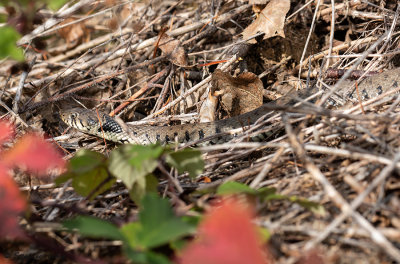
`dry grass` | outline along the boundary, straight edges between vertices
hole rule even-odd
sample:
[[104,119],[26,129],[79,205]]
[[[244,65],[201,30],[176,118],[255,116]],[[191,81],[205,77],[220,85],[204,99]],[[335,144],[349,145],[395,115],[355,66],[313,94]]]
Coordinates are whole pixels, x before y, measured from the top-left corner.
[[[146,123],[156,123],[156,117],[169,117],[162,120],[163,125],[172,118],[174,122],[194,119],[197,115],[197,106],[211,78],[206,78],[213,67],[201,67],[197,65],[227,59],[219,66],[233,73],[239,66],[229,49],[241,40],[240,33],[253,19],[252,6],[240,1],[211,7],[211,2],[185,1],[157,1],[147,4],[132,4],[134,10],[126,10],[131,4],[118,2],[111,6],[103,6],[92,1],[82,1],[75,4],[77,13],[70,21],[66,12],[60,12],[59,19],[46,19],[47,27],[38,26],[34,32],[23,37],[19,43],[28,44],[37,37],[45,37],[46,48],[40,51],[27,49],[28,62],[36,59],[26,79],[20,85],[21,74],[7,76],[7,62],[2,62],[0,81],[3,88],[1,114],[15,118],[19,133],[32,129],[41,130],[52,136],[67,155],[82,147],[106,152],[115,146],[94,139],[68,131],[63,135],[65,127],[57,117],[58,108],[81,104],[117,114],[124,120],[132,120],[135,111],[147,116]],[[390,263],[393,259],[400,260],[400,208],[399,99],[395,92],[376,102],[364,103],[364,114],[357,105],[349,109],[317,111],[312,107],[303,105],[296,108],[281,108],[248,133],[268,132],[269,139],[260,143],[248,142],[246,135],[224,144],[201,147],[207,164],[205,172],[199,178],[209,177],[213,183],[190,183],[190,187],[202,189],[233,180],[243,182],[255,188],[264,186],[275,187],[280,194],[294,195],[320,203],[325,209],[325,214],[319,215],[288,201],[276,201],[260,206],[258,224],[269,229],[272,234],[270,248],[278,263],[294,263],[310,249],[316,249],[327,263]],[[331,24],[332,10],[331,1],[326,1],[317,8],[316,1],[304,6],[304,1],[292,1],[285,25],[286,38],[277,37],[255,43],[243,57],[247,64],[248,70],[260,76],[267,93],[282,93],[283,89],[298,84],[298,76],[305,85],[307,74],[313,79],[326,81],[325,72],[328,66],[333,68],[381,71],[399,66],[398,48],[399,44],[398,12],[390,1],[372,1],[353,6],[336,0],[335,23]],[[124,189],[117,187],[110,193],[99,197],[93,202],[84,201],[72,193],[70,187],[56,188],[51,184],[35,183],[37,190],[21,179],[22,189],[31,191],[31,197],[47,196],[45,203],[36,198],[35,215],[42,217],[43,222],[62,219],[64,215],[57,208],[67,207],[70,212],[78,209],[95,216],[124,218],[129,216],[126,209],[132,206]],[[154,50],[159,36],[164,30],[172,37],[180,41],[188,56],[188,67],[178,67],[173,55],[164,55]],[[181,211],[194,205],[203,206],[208,196],[197,196],[195,201],[176,201],[178,194],[162,183],[166,195],[174,200]],[[109,252],[116,254],[113,245],[84,242],[91,256],[105,255]],[[62,237],[56,238],[71,249],[82,246]],[[180,112],[182,100],[191,107],[185,112]],[[42,231],[33,227],[36,232],[48,232],[56,237],[54,230]],[[184,190],[187,179],[180,177]],[[62,28],[69,33],[59,33]]]

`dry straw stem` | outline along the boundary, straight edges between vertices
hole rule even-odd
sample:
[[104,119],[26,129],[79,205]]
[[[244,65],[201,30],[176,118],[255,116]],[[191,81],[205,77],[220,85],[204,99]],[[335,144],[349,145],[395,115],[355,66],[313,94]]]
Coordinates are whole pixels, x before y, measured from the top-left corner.
[[[91,67],[97,65],[99,62],[110,61],[117,59],[126,54],[127,51],[132,52],[146,48],[152,46],[157,41],[158,37],[152,37],[154,38],[147,39],[137,44],[132,45],[115,51],[105,52],[102,53],[101,56],[97,56],[89,61],[85,62],[80,62],[74,61],[67,69],[55,74],[53,74],[45,78],[27,83],[25,84],[24,88],[32,88],[46,84],[59,78],[67,76],[72,73],[76,71],[82,70],[86,70]],[[198,29],[202,27],[203,25],[209,21],[209,19],[205,19],[173,30],[168,33],[171,37],[176,37]],[[229,19],[229,18],[238,13],[242,12],[248,8],[248,5],[242,5],[233,12],[224,14],[218,17],[216,21]],[[103,37],[103,42],[97,41],[92,43],[89,47],[94,46],[95,44],[99,45],[104,42],[108,42],[108,39]],[[16,89],[16,87],[13,87],[8,90],[12,91]],[[83,48],[79,48],[80,52],[84,50]],[[83,44],[85,48],[87,44]]]
[[[194,190],[209,190],[229,181],[238,181],[253,188],[272,187],[280,194],[302,198],[317,202],[325,208],[325,216],[320,216],[287,200],[264,203],[256,199],[259,217],[257,223],[270,229],[272,246],[276,244],[276,263],[297,262],[297,257],[310,248],[318,248],[323,256],[332,255],[340,262],[353,262],[355,257],[359,260],[389,262],[400,257],[398,248],[400,219],[398,212],[400,126],[398,86],[343,109],[331,109],[325,105],[318,106],[311,99],[299,98],[297,105],[270,105],[264,116],[253,126],[246,125],[228,133],[241,135],[226,143],[199,147],[206,161],[205,171],[195,180],[189,180],[186,174],[176,175],[163,162],[155,174],[160,177],[160,190],[164,190],[165,197],[172,199],[177,211],[191,213],[187,208],[206,208],[214,193],[190,192]],[[104,23],[90,41],[71,47],[53,35],[60,28],[68,26],[59,24],[74,13],[75,23],[106,20],[118,9],[134,1],[117,2],[119,7],[102,6],[102,1],[77,1],[63,9],[21,39],[20,43],[29,44],[34,37],[48,36],[47,60],[39,52],[32,55],[38,57],[27,77],[20,75],[10,77],[0,101],[3,116],[16,116],[25,127],[43,130],[70,152],[65,158],[71,157],[81,147],[103,152],[115,146],[109,143],[105,149],[103,141],[70,131],[62,137],[65,126],[51,112],[58,107],[68,107],[76,101],[88,107],[97,106],[100,110],[124,109],[120,117],[126,122],[137,112],[143,115],[133,125],[174,125],[181,121],[195,123],[200,97],[193,99],[194,107],[187,112],[179,112],[179,105],[192,94],[203,90],[210,85],[212,67],[198,67],[212,61],[227,60],[217,66],[233,75],[246,68],[235,56],[228,55],[228,48],[248,41],[240,38],[242,30],[255,20],[248,2],[222,1],[237,4],[227,14],[224,5],[212,11],[210,1],[170,1],[160,5],[144,4],[146,8],[136,19],[144,24],[139,31],[133,26],[122,24],[114,31],[104,31]],[[285,39],[278,38],[260,41],[249,49],[241,62],[246,62],[248,70],[258,75],[266,91],[279,95],[290,88],[304,87],[307,80],[295,79],[301,69],[303,78],[311,76],[310,84],[317,83],[319,90],[314,100],[330,93],[339,98],[335,90],[343,88],[338,78],[346,79],[348,73],[333,80],[324,77],[325,65],[338,69],[382,72],[396,67],[399,42],[398,9],[387,1],[362,1],[361,5],[348,5],[358,1],[320,1],[320,10],[315,10],[317,1],[307,1],[301,6],[294,6],[291,0],[292,5],[285,22]],[[20,190],[27,191],[33,189],[47,201],[33,201],[36,207],[35,218],[50,224],[78,211],[103,218],[112,217],[121,222],[137,217],[137,209],[129,200],[128,191],[119,184],[90,202],[74,194],[71,187],[58,188],[51,184],[22,182]],[[186,45],[189,67],[177,67],[164,56],[153,57],[155,43],[165,25],[170,25],[168,35]],[[11,110],[14,102],[20,107],[27,104],[32,110],[18,116]],[[56,238],[69,247],[74,249],[78,245],[63,237]],[[93,13],[89,16],[78,14],[85,4]],[[248,142],[261,133],[266,136],[263,142]],[[188,78],[188,71],[196,73],[203,78]],[[77,238],[82,248],[92,242]],[[24,133],[26,129],[21,124],[17,133]],[[291,44],[290,48],[282,48],[285,40]],[[211,179],[211,183],[201,183],[204,177]],[[317,41],[312,39],[318,32]],[[313,28],[302,30],[312,24]],[[307,51],[298,50],[307,47]]]
[[[311,240],[306,243],[305,247],[306,249],[310,249],[314,247],[319,243],[323,241],[330,233],[348,217],[351,216],[354,212],[374,189],[386,179],[398,165],[397,164],[400,159],[400,153],[397,153],[393,161],[385,167],[375,179],[369,184],[365,190],[361,193],[351,202],[350,206],[351,206],[350,210],[344,211],[322,231],[319,235],[315,237]],[[393,251],[391,247],[391,255],[398,257],[398,250]]]
[[[286,115],[283,115],[283,121],[285,124],[285,129],[288,135],[289,141],[292,148],[299,158],[303,160],[305,164],[305,167],[310,174],[321,184],[325,191],[325,193],[341,210],[343,215],[351,215],[356,220],[359,225],[368,231],[372,240],[384,250],[384,251],[395,259],[400,260],[400,251],[383,235],[375,228],[361,215],[352,208],[352,207],[342,196],[314,163],[312,159],[309,158],[297,136],[295,135]],[[400,159],[400,155],[398,154],[394,161],[389,165],[388,169],[381,174],[382,181],[387,175],[387,174],[393,170],[395,166],[394,164]],[[354,203],[355,206],[362,201],[355,200]],[[306,247],[305,249],[311,249],[311,247]],[[311,246],[311,244],[307,245]]]
[[[176,105],[185,98],[195,92],[202,87],[208,84],[211,80],[211,76],[209,76],[187,91],[179,96],[174,100],[166,105],[156,112],[147,116],[145,119],[149,119],[154,117],[164,112],[165,111],[170,109]],[[235,54],[234,56],[221,66],[219,68],[223,71],[227,69],[231,64],[235,62],[237,58]]]

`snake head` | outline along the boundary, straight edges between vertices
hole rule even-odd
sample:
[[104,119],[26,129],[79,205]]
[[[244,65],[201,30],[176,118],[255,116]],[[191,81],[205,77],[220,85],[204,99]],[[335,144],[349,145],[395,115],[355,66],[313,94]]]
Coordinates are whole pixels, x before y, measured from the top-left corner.
[[75,111],[81,109],[73,108],[71,109],[69,109],[60,111],[60,117],[63,122],[69,126],[74,127],[76,127],[76,123],[79,117],[79,111]]
[[98,120],[96,113],[90,110],[81,108],[73,108],[69,109],[60,111],[60,117],[63,122],[69,126],[70,126],[84,132],[88,133],[93,134],[93,128],[99,123]]
[[121,125],[108,115],[103,113],[81,108],[73,108],[69,109],[60,111],[60,117],[67,125],[76,129],[82,132],[104,138],[108,140],[120,143],[129,142],[134,142],[134,140],[130,137],[128,132],[123,129]]

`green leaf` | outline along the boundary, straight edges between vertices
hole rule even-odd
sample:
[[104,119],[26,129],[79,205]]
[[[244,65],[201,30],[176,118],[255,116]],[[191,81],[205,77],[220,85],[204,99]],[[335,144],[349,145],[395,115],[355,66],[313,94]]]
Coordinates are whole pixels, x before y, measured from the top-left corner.
[[176,252],[181,251],[188,245],[189,241],[183,239],[180,239],[172,241],[170,243],[171,250],[172,249]]
[[109,222],[98,218],[85,216],[79,216],[74,219],[70,220],[63,221],[63,226],[69,229],[69,230],[73,230],[77,229],[80,234],[87,237],[98,238],[104,238],[118,240],[124,240],[124,237],[116,226]]
[[131,260],[132,263],[139,264],[146,264],[148,263],[147,258],[145,252],[138,251],[133,249],[128,245],[130,244],[124,244],[122,248],[123,250],[124,255]]
[[[68,171],[64,174],[57,178],[55,182],[59,185],[69,179],[72,179],[72,185],[77,193],[83,196],[88,196],[89,194],[93,194],[89,198],[93,199],[95,197],[99,194],[111,188],[115,181],[115,179],[110,180],[106,182],[105,181],[109,176],[106,165],[106,160],[105,156],[99,153],[88,150],[80,150],[70,161],[68,167]],[[99,188],[100,184],[102,186]]]
[[73,177],[67,170],[67,172],[57,177],[54,181],[57,186],[59,186],[64,183],[68,181],[68,180],[73,178]]
[[132,222],[124,225],[120,228],[120,232],[125,236],[131,249],[140,250],[144,250],[144,248],[142,247],[137,234],[142,231],[142,226],[140,222]]
[[[200,216],[183,216],[181,219],[188,224],[192,226],[198,226],[202,220],[203,218]],[[196,210],[191,209],[194,211]]]
[[6,23],[7,21],[8,16],[4,14],[0,14],[0,23]]
[[125,246],[123,249],[125,256],[126,256],[133,262],[131,263],[140,264],[171,264],[171,262],[165,256],[151,251],[141,252],[130,248]]
[[80,174],[91,171],[92,170],[100,166],[101,165],[103,165],[106,160],[105,156],[97,152],[92,151],[85,149],[80,149],[76,154],[70,161],[69,164],[69,171]]
[[220,195],[236,194],[243,193],[253,195],[257,195],[257,191],[246,185],[241,183],[230,181],[231,182],[227,182],[219,186],[217,190],[217,194]]
[[[81,175],[76,175],[73,179],[72,185],[77,193],[83,196],[87,196],[92,193],[90,198],[92,199],[105,191],[110,189],[115,182],[115,179],[109,178],[108,182],[104,182],[108,179],[108,171],[104,168],[98,168],[91,171]],[[94,193],[93,192],[96,189]],[[101,188],[100,186],[101,183]]]
[[265,197],[274,196],[276,193],[277,192],[276,188],[270,187],[263,187],[257,190],[258,194],[259,197],[261,198]]
[[145,252],[148,263],[155,264],[172,264],[167,257],[161,254],[150,251],[146,252]]
[[177,169],[179,173],[189,172],[189,177],[193,178],[202,173],[204,169],[204,161],[201,155],[201,152],[197,150],[188,148],[179,151],[170,153],[166,156],[166,160],[169,165]]
[[288,201],[296,203],[318,215],[324,216],[326,212],[325,211],[323,207],[318,203],[310,201],[306,199],[297,197],[298,196],[289,196],[276,193],[276,189],[274,188],[263,188],[259,190],[260,192],[259,196],[265,200],[263,201],[280,200],[288,200]]
[[2,3],[6,3],[4,4],[8,5],[13,2],[16,2],[25,8],[28,8],[29,7],[28,4],[31,3],[30,0],[20,0],[17,2],[18,1],[7,0],[3,0]]
[[324,215],[325,211],[323,207],[319,204],[315,202],[310,201],[306,199],[299,198],[296,196],[290,196],[284,195],[277,193],[275,188],[264,187],[257,190],[253,189],[246,185],[241,183],[235,182],[226,182],[218,187],[217,192],[218,195],[222,195],[237,194],[242,193],[259,197],[261,199],[265,202],[276,200],[287,200],[296,203],[305,208],[315,213],[320,215]]
[[132,223],[124,226],[120,231],[124,234],[132,248],[137,249],[148,249],[160,246],[188,234],[193,231],[193,227],[176,216],[175,216],[173,211],[167,200],[160,198],[155,194],[151,193],[145,195],[142,202],[142,208],[139,214],[140,224]]
[[139,214],[139,218],[143,228],[139,235],[139,237],[144,245],[149,248],[158,246],[181,237],[192,231],[192,227],[175,215],[168,201],[159,197],[155,194],[149,193],[144,198],[142,202],[143,207]]
[[127,186],[127,188],[137,192],[141,195],[146,192],[146,176],[156,168],[158,163],[158,159],[163,152],[163,148],[159,145],[150,145],[146,146],[138,145],[124,145],[113,151],[110,156],[109,163],[109,170],[116,178],[121,179],[123,183]]
[[264,199],[265,201],[280,200],[288,199],[288,196],[276,193],[272,193],[272,194],[265,195]]
[[0,27],[0,58],[4,58],[8,56],[18,61],[24,61],[24,57],[22,49],[21,49],[16,46],[16,42],[20,39],[20,35],[14,28],[7,26],[3,26],[5,27]]
[[323,216],[327,213],[326,212],[323,206],[316,202],[310,201],[306,199],[300,198],[296,196],[291,196],[287,198],[289,200],[296,203],[305,208],[311,211],[316,214]]
[[55,11],[56,11],[64,5],[67,1],[68,0],[47,0],[47,4],[49,8]]
[[129,191],[129,194],[131,198],[137,205],[141,205],[141,203],[143,196],[147,193],[152,192],[156,193],[157,192],[158,182],[157,178],[152,174],[150,172],[145,178],[146,182],[145,185],[145,189],[137,188],[136,189],[134,184],[133,188]]
[[261,236],[261,238],[263,242],[263,244],[266,244],[270,238],[271,236],[271,234],[269,230],[263,227],[258,227],[258,231]]

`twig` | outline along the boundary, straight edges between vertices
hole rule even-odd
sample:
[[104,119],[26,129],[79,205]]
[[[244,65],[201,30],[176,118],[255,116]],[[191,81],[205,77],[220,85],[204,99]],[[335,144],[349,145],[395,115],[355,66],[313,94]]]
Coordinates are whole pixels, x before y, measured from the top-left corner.
[[[373,181],[369,184],[365,190],[361,193],[351,202],[350,206],[353,211],[357,209],[362,203],[368,195],[370,193],[383,181],[385,180],[396,167],[396,163],[400,161],[400,153],[397,153],[394,158],[392,163],[386,166],[377,177],[375,177]],[[311,240],[306,243],[305,248],[307,250],[312,248],[319,243],[326,239],[329,234],[348,217],[353,212],[349,210],[348,211],[344,211],[333,221],[321,232],[315,237]]]
[[37,57],[35,56],[29,64],[29,66],[27,70],[22,72],[21,77],[18,88],[15,95],[13,105],[13,109],[14,113],[18,113],[18,104],[20,100],[21,96],[22,90],[24,86],[25,81],[28,76],[30,70],[33,66],[35,64],[36,60]]
[[28,106],[26,105],[30,102],[29,101],[21,111],[22,112],[38,108],[47,104],[53,102],[65,99],[82,90],[87,89],[96,85],[106,80],[108,80],[117,76],[134,70],[139,68],[146,67],[147,67],[152,64],[160,61],[164,59],[164,57],[162,56],[149,61],[146,61],[142,63],[132,66],[126,68],[122,70],[120,70],[114,73],[108,74],[95,80],[85,84],[81,85],[70,90],[64,93],[51,97],[44,101],[32,104],[33,105]]
[[303,147],[302,146],[295,135],[288,121],[286,123],[287,119],[286,115],[283,115],[285,126],[291,145],[295,152],[305,163],[305,167],[310,174],[322,185],[324,189],[326,194],[342,211],[344,213],[351,215],[357,222],[361,226],[369,232],[371,239],[385,251],[389,255],[395,260],[400,260],[400,250],[394,247],[389,241],[362,216],[358,212],[354,211],[348,203],[327,179],[315,165],[310,158],[308,158]]
[[[149,119],[154,117],[170,109],[180,102],[182,100],[190,95],[211,81],[211,76],[209,76],[199,83],[184,93],[179,96],[174,100],[167,105],[163,107],[158,111],[152,114],[143,119]],[[222,70],[226,70],[230,65],[236,61],[236,55],[235,55],[219,68]]]
[[[165,68],[154,76],[150,81],[139,90],[132,95],[128,100],[133,100],[140,96],[147,91],[148,88],[152,86],[149,84],[152,84],[158,81],[169,71],[168,67],[166,68]],[[131,103],[131,101],[126,101],[118,106],[117,108],[110,113],[110,116],[113,116],[118,113]]]

